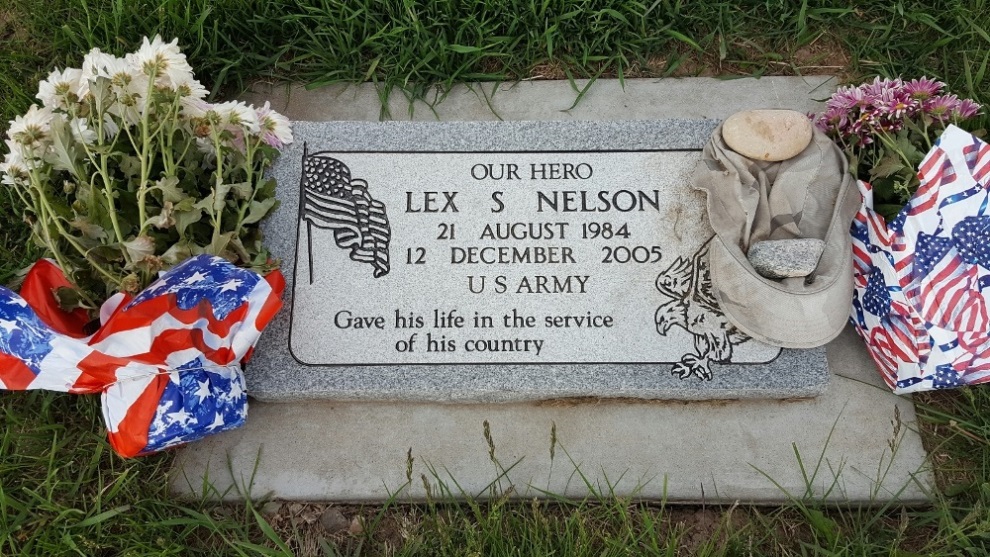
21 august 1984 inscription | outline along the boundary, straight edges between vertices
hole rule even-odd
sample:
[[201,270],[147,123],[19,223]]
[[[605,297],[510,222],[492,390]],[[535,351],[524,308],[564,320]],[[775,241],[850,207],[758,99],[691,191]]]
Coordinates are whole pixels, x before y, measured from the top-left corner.
[[290,338],[291,354],[303,364],[326,366],[405,364],[523,364],[642,363],[667,364],[678,377],[712,378],[712,363],[764,363],[774,360],[780,350],[749,339],[728,325],[712,297],[706,252],[712,233],[704,219],[703,199],[686,185],[698,153],[678,151],[467,153],[332,152],[308,150],[302,157],[300,210]]

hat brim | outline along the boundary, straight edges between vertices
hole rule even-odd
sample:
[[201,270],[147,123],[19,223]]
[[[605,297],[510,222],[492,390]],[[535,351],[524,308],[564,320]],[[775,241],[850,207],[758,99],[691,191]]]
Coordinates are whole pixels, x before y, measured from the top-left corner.
[[853,267],[851,247],[846,242],[826,256],[842,260],[831,267],[839,274],[829,280],[823,280],[813,289],[792,290],[775,281],[763,278],[754,271],[747,273],[746,268],[753,269],[739,248],[733,249],[716,236],[710,249],[711,280],[715,297],[726,318],[738,329],[752,338],[774,346],[802,349],[824,345],[840,334],[848,320],[853,293]]

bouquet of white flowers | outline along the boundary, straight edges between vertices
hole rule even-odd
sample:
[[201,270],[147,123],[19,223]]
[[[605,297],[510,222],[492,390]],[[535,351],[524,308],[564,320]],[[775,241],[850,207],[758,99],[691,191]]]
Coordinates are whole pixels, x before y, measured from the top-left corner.
[[157,36],[121,59],[93,48],[83,59],[82,67],[54,71],[38,86],[40,103],[10,123],[6,144],[8,152],[0,165],[0,178],[25,206],[24,217],[31,227],[33,238],[59,266],[72,285],[55,292],[62,309],[85,308],[92,312],[114,292],[136,293],[148,285],[161,271],[197,254],[217,255],[239,266],[264,272],[274,267],[257,224],[277,206],[274,181],[263,176],[282,146],[293,141],[288,120],[265,105],[259,109],[240,102],[209,103],[205,99],[209,93],[198,81],[176,42],[166,43]]
[[79,68],[53,71],[38,87],[41,102],[10,123],[0,178],[23,204],[32,235],[54,261],[40,260],[27,272],[19,294],[0,286],[0,390],[43,389],[81,394],[101,392],[103,413],[112,447],[123,456],[147,454],[242,425],[248,413],[242,369],[262,331],[279,310],[285,282],[262,243],[258,222],[276,207],[275,182],[263,173],[292,137],[287,120],[266,106],[257,109],[235,101],[212,105],[175,41],[166,44],[157,36],[123,59],[92,49]]

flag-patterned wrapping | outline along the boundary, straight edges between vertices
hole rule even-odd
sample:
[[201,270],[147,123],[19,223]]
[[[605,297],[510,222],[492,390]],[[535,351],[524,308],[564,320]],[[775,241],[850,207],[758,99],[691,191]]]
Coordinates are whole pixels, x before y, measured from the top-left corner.
[[336,245],[341,248],[349,250],[349,258],[355,261],[370,263],[374,268],[373,274],[377,279],[390,271],[388,246],[390,238],[390,227],[384,204],[370,196],[366,182],[359,179],[352,179],[350,169],[340,161],[322,153],[304,154],[302,178],[303,192],[302,219],[310,226],[332,230]]
[[221,258],[201,255],[179,264],[133,299],[118,293],[101,307],[101,326],[94,335],[79,339],[51,327],[21,296],[0,287],[0,386],[9,390],[44,389],[77,393],[102,393],[103,412],[113,448],[124,457],[145,454],[243,425],[248,410],[241,363],[249,357],[261,333],[280,308],[284,281],[277,271],[265,277],[236,267]]
[[923,160],[919,169],[920,188],[901,212],[889,225],[873,209],[871,185],[860,181],[863,204],[852,225],[855,291],[851,319],[886,381],[896,394],[977,384],[990,381],[990,222],[990,146],[955,126],[950,126]]

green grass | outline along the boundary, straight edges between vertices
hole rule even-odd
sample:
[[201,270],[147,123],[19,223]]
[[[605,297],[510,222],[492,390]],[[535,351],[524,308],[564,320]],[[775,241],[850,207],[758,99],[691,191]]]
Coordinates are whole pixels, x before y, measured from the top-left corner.
[[168,497],[167,473],[172,459],[167,454],[125,461],[112,453],[103,430],[98,397],[39,392],[0,393],[0,420],[4,424],[0,439],[0,555],[189,555],[193,554],[212,555],[222,550],[235,556],[242,545],[265,539],[263,530],[255,522],[249,506],[225,509],[220,514],[215,507],[202,504],[181,505]]
[[[392,0],[8,0],[0,4],[0,130],[33,102],[37,81],[55,66],[78,65],[84,52],[94,46],[119,53],[132,50],[144,35],[176,36],[201,79],[221,96],[234,95],[253,79],[295,79],[314,86],[337,82],[374,81],[385,95],[398,89],[415,98],[463,81],[549,77],[568,78],[837,73],[850,82],[872,75],[934,76],[947,81],[953,91],[990,105],[990,4],[987,0],[859,2],[600,0]],[[517,503],[502,497],[510,482],[496,483],[492,501],[451,502],[459,492],[452,478],[430,477],[436,496],[426,504],[349,508],[351,514],[364,517],[364,532],[328,535],[311,521],[260,513],[250,504],[230,506],[175,502],[166,493],[169,454],[126,461],[113,455],[104,437],[96,398],[44,393],[0,393],[0,555],[258,555],[283,553],[350,555],[990,555],[990,392],[985,388],[926,395],[919,409],[939,476],[939,497],[931,508],[834,509],[802,497],[781,508],[678,508],[596,493],[584,501],[547,500]],[[18,269],[37,257],[8,191],[0,191],[0,282],[10,282]]]

